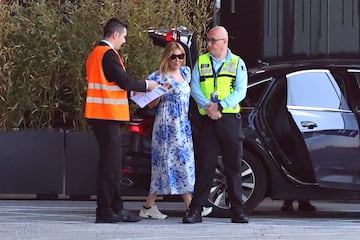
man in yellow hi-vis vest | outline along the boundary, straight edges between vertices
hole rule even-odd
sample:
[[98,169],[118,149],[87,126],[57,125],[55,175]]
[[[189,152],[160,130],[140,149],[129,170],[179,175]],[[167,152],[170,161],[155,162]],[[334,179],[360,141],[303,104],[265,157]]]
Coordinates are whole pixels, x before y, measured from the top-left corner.
[[104,27],[104,34],[103,39],[93,50],[88,57],[86,63],[86,73],[88,85],[85,109],[85,117],[92,129],[99,147],[100,157],[98,164],[97,177],[97,187],[96,192],[97,196],[96,223],[131,222],[135,222],[141,219],[137,216],[131,214],[123,208],[123,203],[121,198],[120,181],[122,140],[121,137],[121,124],[125,121],[129,121],[130,119],[127,89],[144,92],[152,89],[159,84],[154,81],[137,81],[132,79],[127,75],[123,61],[118,52],[120,48],[125,42],[127,34],[127,24],[117,18],[113,18],[108,21]]
[[191,223],[202,222],[201,212],[202,208],[206,205],[211,183],[215,175],[215,171],[217,164],[217,156],[220,154],[223,160],[224,168],[227,179],[230,203],[232,215],[231,222],[236,223],[248,223],[248,218],[245,213],[242,202],[241,167],[241,160],[243,152],[242,141],[243,137],[240,111],[241,109],[239,104],[246,96],[248,76],[246,66],[243,60],[238,56],[232,53],[228,47],[228,34],[225,28],[220,26],[216,26],[209,31],[207,35],[207,46],[208,52],[200,56],[192,72],[191,90],[191,94],[198,106],[200,115],[200,124],[199,137],[194,149],[199,152],[195,160],[196,166],[196,176],[194,193],[189,212],[183,217],[183,223]]

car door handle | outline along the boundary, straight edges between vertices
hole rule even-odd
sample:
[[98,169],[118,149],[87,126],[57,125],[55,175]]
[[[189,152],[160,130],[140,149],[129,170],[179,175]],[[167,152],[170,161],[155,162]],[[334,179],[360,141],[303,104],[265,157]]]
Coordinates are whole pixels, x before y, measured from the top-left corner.
[[315,129],[313,128],[318,127],[316,123],[311,121],[301,121],[301,126],[309,129]]
[[358,106],[356,106],[355,109],[355,113],[360,114],[360,107]]

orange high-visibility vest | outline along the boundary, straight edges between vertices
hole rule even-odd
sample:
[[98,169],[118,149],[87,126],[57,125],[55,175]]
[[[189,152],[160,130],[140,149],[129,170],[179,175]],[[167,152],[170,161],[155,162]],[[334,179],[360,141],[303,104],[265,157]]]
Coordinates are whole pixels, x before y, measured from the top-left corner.
[[[89,119],[96,119],[111,120],[126,121],[130,120],[129,104],[128,102],[127,91],[120,88],[116,83],[107,81],[103,71],[102,61],[104,54],[112,47],[108,46],[96,46],[95,48],[89,56],[86,62],[86,70],[88,87],[87,90],[87,95],[85,107],[85,117]],[[121,66],[125,69],[124,64],[119,54],[115,51],[119,58]]]

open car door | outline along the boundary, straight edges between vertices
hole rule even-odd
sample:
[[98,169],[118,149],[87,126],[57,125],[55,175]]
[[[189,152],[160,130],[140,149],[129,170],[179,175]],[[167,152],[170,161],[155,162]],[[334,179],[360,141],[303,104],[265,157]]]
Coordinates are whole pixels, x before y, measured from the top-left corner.
[[306,145],[311,161],[314,173],[318,184],[322,187],[360,190],[360,151],[359,124],[354,111],[349,106],[347,97],[352,97],[346,91],[344,81],[349,81],[352,79],[336,79],[334,75],[328,70],[324,69],[314,70],[299,71],[287,75],[287,108],[301,133]]

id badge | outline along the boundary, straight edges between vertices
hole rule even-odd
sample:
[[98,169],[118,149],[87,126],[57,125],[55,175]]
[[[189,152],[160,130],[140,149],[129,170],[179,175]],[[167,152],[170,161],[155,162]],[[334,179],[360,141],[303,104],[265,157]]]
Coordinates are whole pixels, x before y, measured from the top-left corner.
[[214,102],[219,102],[218,95],[219,97],[218,92],[214,92],[210,94],[211,97],[211,101]]

